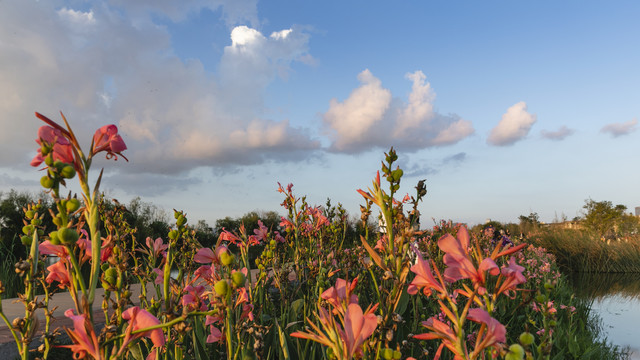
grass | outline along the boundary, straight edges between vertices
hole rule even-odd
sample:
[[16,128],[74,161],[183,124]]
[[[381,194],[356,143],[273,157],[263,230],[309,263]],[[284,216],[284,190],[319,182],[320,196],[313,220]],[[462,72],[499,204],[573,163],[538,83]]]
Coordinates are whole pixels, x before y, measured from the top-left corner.
[[[15,298],[19,292],[24,291],[24,284],[21,277],[15,272],[15,264],[18,260],[13,253],[13,249],[8,247],[2,242],[0,242],[0,257],[2,260],[0,263],[0,280],[4,289],[4,293],[2,293],[1,298]],[[15,242],[11,243],[15,245]]]
[[624,238],[604,241],[587,231],[571,229],[543,229],[529,236],[529,240],[538,246],[543,247],[556,256],[558,262],[564,272],[590,272],[613,273],[640,273],[640,235],[632,236]]

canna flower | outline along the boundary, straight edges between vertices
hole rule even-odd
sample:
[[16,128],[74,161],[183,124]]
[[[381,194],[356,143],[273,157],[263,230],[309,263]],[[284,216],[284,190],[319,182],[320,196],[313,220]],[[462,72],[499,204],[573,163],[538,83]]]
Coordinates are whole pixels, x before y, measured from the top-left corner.
[[42,154],[43,147],[52,147],[51,152],[54,161],[60,161],[63,163],[74,164],[74,152],[71,144],[61,129],[60,129],[42,125],[38,131],[38,139],[35,141],[42,146],[38,149],[38,153],[31,162],[31,166],[37,167],[43,162],[46,156]]
[[434,317],[432,317],[420,323],[425,327],[431,332],[412,336],[416,339],[423,340],[428,340],[439,339],[441,343],[434,357],[434,360],[439,359],[444,346],[446,347],[454,353],[456,360],[465,358],[464,353],[460,348],[458,344],[458,340],[456,335],[450,326]]
[[67,258],[69,254],[65,246],[63,245],[54,245],[48,240],[42,242],[39,246],[39,252],[43,255],[53,255],[57,256],[62,259],[63,258]]
[[133,334],[133,332],[160,324],[160,321],[148,311],[135,306],[125,310],[122,314],[122,318],[129,321],[123,345],[123,348],[127,346],[130,342],[142,337],[146,337],[150,338],[155,347],[162,347],[165,343],[164,333],[159,328]]
[[357,278],[350,283],[344,279],[338,278],[336,281],[336,285],[326,290],[321,294],[321,298],[325,300],[332,305],[334,314],[341,312],[347,307],[348,304],[358,303],[358,296],[352,293],[357,284]]
[[412,282],[408,285],[407,293],[414,296],[422,287],[424,295],[428,296],[431,295],[432,289],[442,294],[446,291],[442,285],[435,278],[428,261],[424,260],[419,252],[416,250],[417,259],[417,263],[409,269],[416,274],[416,275]]
[[66,329],[67,333],[74,344],[72,345],[65,345],[59,346],[69,348],[73,353],[73,357],[76,359],[82,359],[88,355],[97,360],[103,359],[100,349],[99,342],[94,330],[93,326],[85,314],[75,315],[72,309],[68,309],[64,314],[73,321],[74,330]]
[[213,343],[222,341],[225,339],[224,335],[220,330],[220,329],[213,325],[220,322],[222,319],[218,316],[213,316],[207,315],[206,318],[205,325],[210,327],[210,335],[208,335],[206,342],[209,343]]
[[189,285],[184,288],[185,295],[182,298],[182,305],[189,310],[193,310],[197,308],[201,311],[206,311],[207,309],[206,304],[202,301],[202,297],[205,291],[205,287],[201,285],[195,286],[196,287]]
[[269,231],[267,227],[263,224],[261,220],[258,220],[258,229],[254,229],[253,231],[255,235],[255,239],[257,240],[258,245],[261,241],[265,241],[267,239]]
[[510,290],[514,290],[516,286],[525,282],[526,282],[526,278],[522,273],[525,269],[524,267],[517,265],[514,257],[511,257],[508,266],[503,267],[501,270],[501,275],[505,278],[499,288],[497,293],[502,293]]
[[484,349],[493,345],[506,342],[506,328],[497,320],[491,317],[486,310],[479,308],[474,308],[469,310],[467,319],[482,324],[482,326],[478,333],[478,335],[474,352],[478,353]]
[[102,151],[107,151],[107,158],[115,157],[117,160],[116,154],[120,155],[122,156],[121,152],[127,149],[126,145],[121,137],[118,133],[118,128],[112,124],[110,125],[106,125],[97,130],[93,138],[93,144],[91,154],[92,156]]
[[163,256],[166,256],[166,250],[168,249],[169,245],[167,244],[163,244],[163,242],[162,238],[158,238],[154,240],[152,238],[148,237],[146,238],[146,242],[147,248],[148,246],[151,251],[151,255],[155,258],[159,257],[158,256],[158,255],[163,254]]
[[479,294],[484,294],[484,287],[487,271],[492,275],[498,275],[500,271],[498,267],[491,258],[484,258],[477,269],[472,261],[468,251],[470,238],[467,230],[464,226],[459,228],[456,239],[448,233],[438,240],[438,246],[445,253],[443,260],[447,268],[444,274],[445,281],[454,282],[461,279],[469,279],[480,289]]
[[59,282],[58,287],[63,289],[70,285],[70,276],[69,272],[67,268],[63,262],[65,260],[61,260],[47,267],[48,274],[45,280],[49,284],[55,281]]

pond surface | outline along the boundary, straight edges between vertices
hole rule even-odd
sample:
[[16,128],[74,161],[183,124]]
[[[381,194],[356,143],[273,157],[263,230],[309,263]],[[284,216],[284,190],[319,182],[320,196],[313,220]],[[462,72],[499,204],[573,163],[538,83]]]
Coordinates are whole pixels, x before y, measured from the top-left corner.
[[604,331],[609,342],[624,347],[629,347],[632,360],[640,360],[640,333],[638,329],[640,325],[640,274],[574,274],[572,281],[575,289],[576,295],[592,301],[591,310],[601,318]]

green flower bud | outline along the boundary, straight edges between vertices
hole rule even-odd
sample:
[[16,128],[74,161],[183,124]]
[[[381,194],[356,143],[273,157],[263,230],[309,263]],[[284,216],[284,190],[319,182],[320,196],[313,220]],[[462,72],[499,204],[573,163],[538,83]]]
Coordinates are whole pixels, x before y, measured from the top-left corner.
[[24,246],[31,246],[32,241],[32,237],[25,235],[21,237],[21,241]]
[[240,287],[244,286],[245,282],[246,282],[246,278],[244,274],[242,272],[236,271],[231,275],[232,279],[232,284],[233,282],[234,287]]
[[51,178],[47,176],[43,176],[40,181],[42,187],[49,189],[53,188],[54,186],[55,181]]
[[521,345],[517,344],[513,344],[509,347],[509,351],[505,357],[505,360],[520,360],[524,359],[525,352],[523,347]]
[[527,346],[533,344],[534,340],[535,340],[533,334],[532,334],[528,332],[524,332],[519,336],[519,340],[522,345]]
[[226,280],[220,280],[214,285],[214,289],[217,295],[224,297],[226,296],[229,290],[229,286]]
[[60,242],[66,245],[69,244],[73,244],[78,240],[79,236],[76,230],[65,227],[61,227],[58,231],[58,236],[60,240]]
[[381,353],[384,360],[389,360],[393,359],[393,350],[389,348],[384,348]]
[[49,238],[50,243],[54,245],[58,245],[60,244],[60,240],[58,236],[58,232],[56,231],[54,231],[49,234],[50,240]]
[[67,211],[70,213],[74,212],[78,210],[80,206],[80,202],[78,199],[74,198],[73,198],[69,200],[68,200],[65,206]]
[[25,235],[30,235],[33,229],[33,226],[31,225],[27,225],[23,226],[22,230]]
[[226,266],[230,266],[234,262],[235,258],[235,256],[226,251],[220,254],[220,259],[222,264]]
[[35,212],[31,210],[29,210],[25,212],[25,216],[29,219],[33,219],[35,215]]
[[63,178],[70,179],[76,176],[76,172],[73,166],[69,165],[66,166],[64,166],[60,172],[60,174]]
[[[44,161],[47,166],[52,166],[53,164],[53,156],[49,155],[50,156],[45,156],[45,157]],[[47,147],[43,146],[41,149],[42,154],[44,155],[48,155],[50,151]]]

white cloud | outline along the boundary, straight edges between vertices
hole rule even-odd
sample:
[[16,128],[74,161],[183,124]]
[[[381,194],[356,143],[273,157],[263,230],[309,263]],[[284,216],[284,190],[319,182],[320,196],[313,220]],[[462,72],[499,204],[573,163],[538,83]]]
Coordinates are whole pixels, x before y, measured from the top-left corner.
[[529,132],[532,126],[536,121],[536,115],[527,112],[527,106],[525,102],[519,102],[509,108],[500,121],[497,126],[493,128],[487,140],[490,145],[503,146],[511,145],[525,137]]
[[[55,120],[59,119],[58,110],[63,111],[87,147],[96,128],[107,123],[117,124],[129,148],[125,154],[132,162],[108,166],[132,172],[155,174],[174,174],[201,166],[244,164],[297,159],[320,147],[319,142],[311,138],[306,130],[292,127],[287,119],[266,119],[262,98],[265,89],[276,77],[288,74],[290,64],[300,58],[308,58],[308,35],[297,28],[286,29],[267,36],[247,26],[236,27],[231,32],[231,45],[226,48],[221,60],[219,77],[205,70],[200,60],[184,61],[174,55],[168,30],[152,22],[148,12],[163,13],[171,19],[179,20],[202,8],[222,7],[224,13],[234,6],[235,18],[241,18],[241,6],[221,1],[187,1],[178,3],[171,1],[115,1],[97,4],[92,8],[79,10],[59,2],[11,1],[0,3],[0,86],[0,127],[12,130],[0,132],[0,167],[25,168],[36,150],[35,135],[40,122],[32,115],[36,110]],[[256,1],[240,1],[250,8]]]
[[629,134],[633,132],[637,129],[638,120],[635,118],[629,121],[620,123],[612,123],[605,126],[599,132],[605,133],[609,133],[613,138],[618,137]]
[[575,129],[570,129],[565,126],[561,126],[557,131],[552,131],[542,130],[541,133],[542,137],[551,140],[559,141],[564,139],[569,136],[575,133]]
[[423,73],[419,71],[405,75],[413,83],[408,102],[393,98],[390,91],[382,87],[382,82],[367,69],[357,75],[361,85],[352,92],[349,97],[342,102],[332,98],[328,111],[323,114],[323,122],[332,141],[331,150],[341,152],[361,152],[377,147],[385,147],[394,146],[399,149],[413,150],[456,143],[474,132],[471,122],[452,115],[447,116],[436,113],[433,109],[434,94]]

